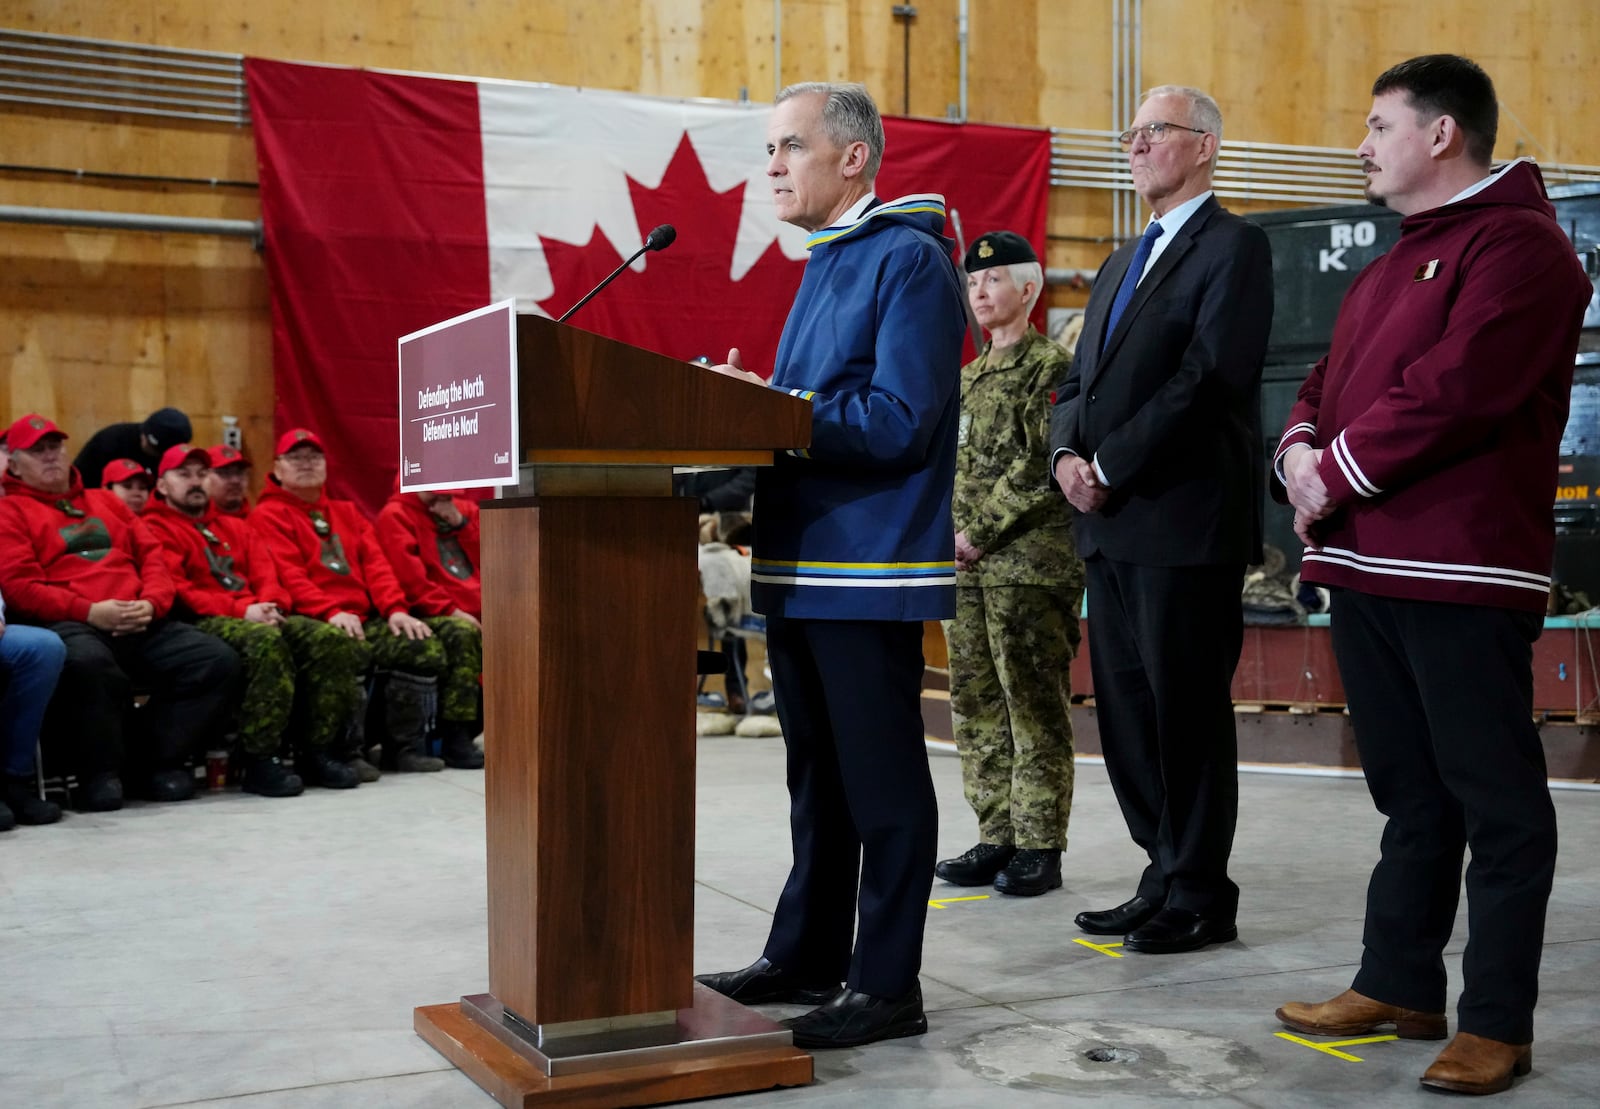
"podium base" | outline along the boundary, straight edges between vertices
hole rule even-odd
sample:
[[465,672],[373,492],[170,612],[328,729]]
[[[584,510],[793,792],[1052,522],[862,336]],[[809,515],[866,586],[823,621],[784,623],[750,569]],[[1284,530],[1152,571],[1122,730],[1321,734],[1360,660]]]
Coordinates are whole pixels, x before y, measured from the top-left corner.
[[532,1044],[494,1025],[500,1008],[490,995],[474,995],[456,1003],[417,1007],[414,1012],[414,1030],[503,1106],[640,1106],[807,1084],[813,1080],[812,1057],[787,1042],[785,1028],[697,984],[692,1008],[679,1010],[679,1035],[668,1050],[633,1047],[612,1053],[584,1052],[576,1073],[547,1074],[552,1062]]

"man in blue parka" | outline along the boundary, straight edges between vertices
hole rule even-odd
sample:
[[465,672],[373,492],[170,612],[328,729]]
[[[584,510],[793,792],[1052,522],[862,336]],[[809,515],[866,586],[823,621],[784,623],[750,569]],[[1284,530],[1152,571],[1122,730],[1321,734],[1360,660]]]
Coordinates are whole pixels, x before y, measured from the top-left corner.
[[[763,955],[747,969],[700,976],[702,983],[739,1001],[820,1003],[820,1007],[789,1022],[797,1045],[810,1048],[851,1046],[926,1031],[918,974],[936,844],[936,802],[925,753],[920,707],[922,622],[953,616],[955,576],[951,500],[955,466],[965,295],[944,236],[944,199],[927,193],[880,201],[872,189],[885,144],[878,109],[862,85],[794,85],[780,92],[768,131],[769,175],[779,218],[809,231],[806,272],[785,327],[770,384],[813,402],[812,443],[759,472],[755,496],[751,601],[768,619],[768,651],[787,752],[794,860]],[[736,349],[717,371],[767,384],[743,369]]]

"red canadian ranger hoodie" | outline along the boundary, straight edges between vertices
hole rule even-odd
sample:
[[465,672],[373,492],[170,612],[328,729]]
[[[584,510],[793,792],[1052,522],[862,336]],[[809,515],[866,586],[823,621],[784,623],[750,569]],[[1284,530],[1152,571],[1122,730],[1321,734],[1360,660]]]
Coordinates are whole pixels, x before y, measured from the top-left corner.
[[199,617],[218,616],[241,618],[251,605],[261,602],[273,603],[286,613],[292,610],[291,599],[280,583],[273,561],[264,544],[251,533],[243,518],[224,515],[211,508],[199,519],[187,515],[160,497],[152,497],[140,519],[160,544],[176,586],[178,608]]
[[374,530],[352,502],[329,500],[324,492],[315,502],[307,502],[270,479],[259,502],[246,519],[247,525],[272,556],[281,583],[292,599],[293,612],[324,620],[340,612],[349,612],[363,619],[408,611],[405,595],[379,545]]
[[379,513],[376,526],[379,539],[416,614],[427,616],[448,616],[460,608],[481,620],[482,610],[480,558],[479,505],[462,497],[452,498],[464,518],[461,527],[446,530],[413,493],[394,492]]
[[48,493],[29,486],[8,474],[4,478],[5,497],[0,498],[0,586],[14,611],[41,623],[68,620],[86,622],[91,604],[105,600],[146,600],[152,604],[155,618],[166,617],[174,600],[174,584],[156,541],[113,492],[97,489],[85,490],[76,468],[67,494]]
[[1319,471],[1337,510],[1313,529],[1322,548],[1305,550],[1302,580],[1389,597],[1545,612],[1554,548],[1553,512],[1559,445],[1565,426],[1579,333],[1593,289],[1555,215],[1536,166],[1521,160],[1506,167],[1485,187],[1462,199],[1403,218],[1399,243],[1363,270],[1344,296],[1328,353],[1303,383],[1277,450],[1275,467],[1294,443],[1324,448]]

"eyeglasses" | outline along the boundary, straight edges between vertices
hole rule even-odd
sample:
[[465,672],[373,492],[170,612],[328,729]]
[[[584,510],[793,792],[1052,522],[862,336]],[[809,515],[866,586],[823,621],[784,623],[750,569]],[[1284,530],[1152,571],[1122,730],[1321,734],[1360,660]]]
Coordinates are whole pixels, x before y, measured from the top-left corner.
[[1136,136],[1142,134],[1149,145],[1157,145],[1166,141],[1170,131],[1175,129],[1200,134],[1210,133],[1204,130],[1164,121],[1153,121],[1144,125],[1124,131],[1116,138],[1124,151],[1130,151]]

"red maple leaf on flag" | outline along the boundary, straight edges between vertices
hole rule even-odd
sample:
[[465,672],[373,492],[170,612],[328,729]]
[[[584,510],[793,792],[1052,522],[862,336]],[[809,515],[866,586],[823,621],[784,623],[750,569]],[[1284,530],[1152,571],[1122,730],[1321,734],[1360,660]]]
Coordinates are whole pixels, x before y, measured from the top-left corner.
[[[753,267],[736,282],[730,277],[745,188],[743,183],[719,194],[710,185],[686,134],[676,149],[658,188],[650,189],[629,178],[629,187],[641,243],[650,229],[665,222],[677,227],[677,239],[669,249],[647,254],[644,272],[628,271],[572,317],[571,325],[672,357],[688,360],[703,356],[722,362],[731,346],[740,348],[745,368],[770,376],[782,328],[803,274],[804,262],[787,259],[776,241],[770,243]],[[597,226],[588,243],[574,244],[541,237],[555,290],[540,306],[553,317],[561,315],[625,259]]]

